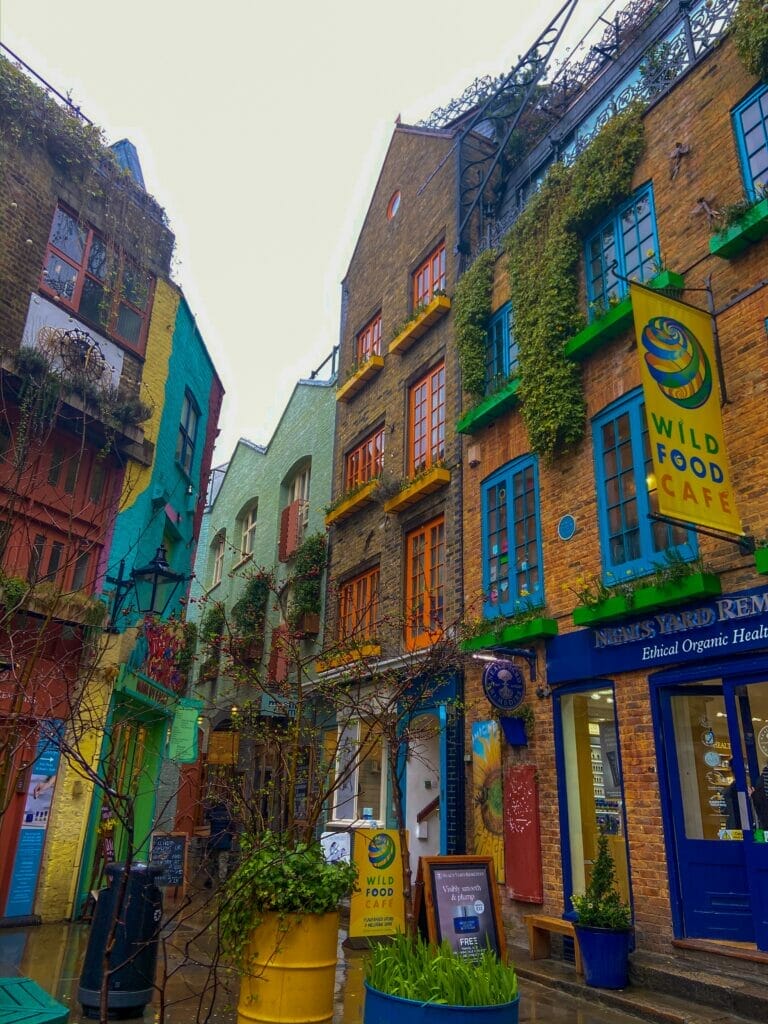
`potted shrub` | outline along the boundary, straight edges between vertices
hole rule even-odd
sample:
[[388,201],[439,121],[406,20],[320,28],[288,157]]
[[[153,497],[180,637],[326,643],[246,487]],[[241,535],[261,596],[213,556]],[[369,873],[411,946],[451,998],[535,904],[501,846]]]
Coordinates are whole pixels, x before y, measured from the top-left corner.
[[628,980],[629,946],[631,931],[631,911],[623,901],[616,887],[615,866],[608,847],[608,836],[601,830],[598,841],[598,854],[594,863],[590,881],[584,894],[572,896],[572,904],[579,917],[574,926],[580,947],[586,982],[589,986],[614,989],[626,987]]
[[242,861],[223,887],[221,899],[220,930],[222,951],[242,975],[237,1020],[309,1020],[332,1021],[339,919],[338,903],[353,890],[357,874],[355,866],[342,862],[326,862],[320,843],[298,841],[267,831],[257,836],[241,836]]
[[420,937],[415,938],[399,934],[393,944],[376,946],[366,966],[363,1024],[423,1024],[471,1020],[475,1024],[498,1022],[518,1024],[519,998],[515,967],[502,963],[493,951],[487,948],[478,959],[463,958],[444,941],[439,947],[430,946]]

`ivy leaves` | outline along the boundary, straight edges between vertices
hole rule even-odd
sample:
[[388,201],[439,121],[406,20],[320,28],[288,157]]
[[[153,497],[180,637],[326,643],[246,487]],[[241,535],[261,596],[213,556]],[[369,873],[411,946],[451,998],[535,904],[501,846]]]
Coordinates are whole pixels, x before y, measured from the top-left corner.
[[768,78],[768,15],[762,0],[740,0],[733,22],[734,41],[737,52],[745,68],[752,74],[764,81]]
[[453,300],[454,326],[464,390],[478,397],[482,397],[485,390],[485,369],[488,320],[490,316],[494,268],[498,253],[491,249],[481,254],[472,266],[461,278],[457,285]]

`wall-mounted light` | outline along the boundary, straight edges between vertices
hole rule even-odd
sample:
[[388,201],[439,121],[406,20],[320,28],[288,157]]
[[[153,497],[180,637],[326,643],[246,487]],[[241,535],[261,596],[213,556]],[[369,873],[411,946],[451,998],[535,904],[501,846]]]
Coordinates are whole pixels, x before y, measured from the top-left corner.
[[117,578],[108,577],[107,581],[114,584],[113,603],[108,631],[114,633],[119,632],[116,625],[118,616],[131,589],[135,590],[137,609],[140,613],[163,617],[179,585],[189,577],[171,570],[167,560],[165,545],[160,545],[151,561],[145,566],[133,569],[126,579],[125,574],[125,562],[121,560]]

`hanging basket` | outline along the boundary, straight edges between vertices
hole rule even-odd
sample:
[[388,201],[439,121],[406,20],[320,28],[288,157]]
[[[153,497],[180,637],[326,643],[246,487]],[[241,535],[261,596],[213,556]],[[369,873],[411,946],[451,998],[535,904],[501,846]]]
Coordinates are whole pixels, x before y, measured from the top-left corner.
[[510,717],[500,717],[499,721],[505,738],[508,744],[512,746],[526,746],[528,741],[525,722],[522,718],[508,716]]

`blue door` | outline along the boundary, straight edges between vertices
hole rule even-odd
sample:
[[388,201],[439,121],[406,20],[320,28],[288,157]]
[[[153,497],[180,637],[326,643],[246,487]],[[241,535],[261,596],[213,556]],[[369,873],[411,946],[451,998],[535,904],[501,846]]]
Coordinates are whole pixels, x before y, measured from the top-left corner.
[[720,940],[756,942],[759,948],[768,948],[768,911],[766,889],[768,882],[768,848],[757,818],[758,799],[752,793],[768,760],[768,682],[747,683],[721,680],[708,685],[678,687],[661,690],[662,724],[674,850],[672,877],[673,895],[679,902],[681,931],[684,936]]

